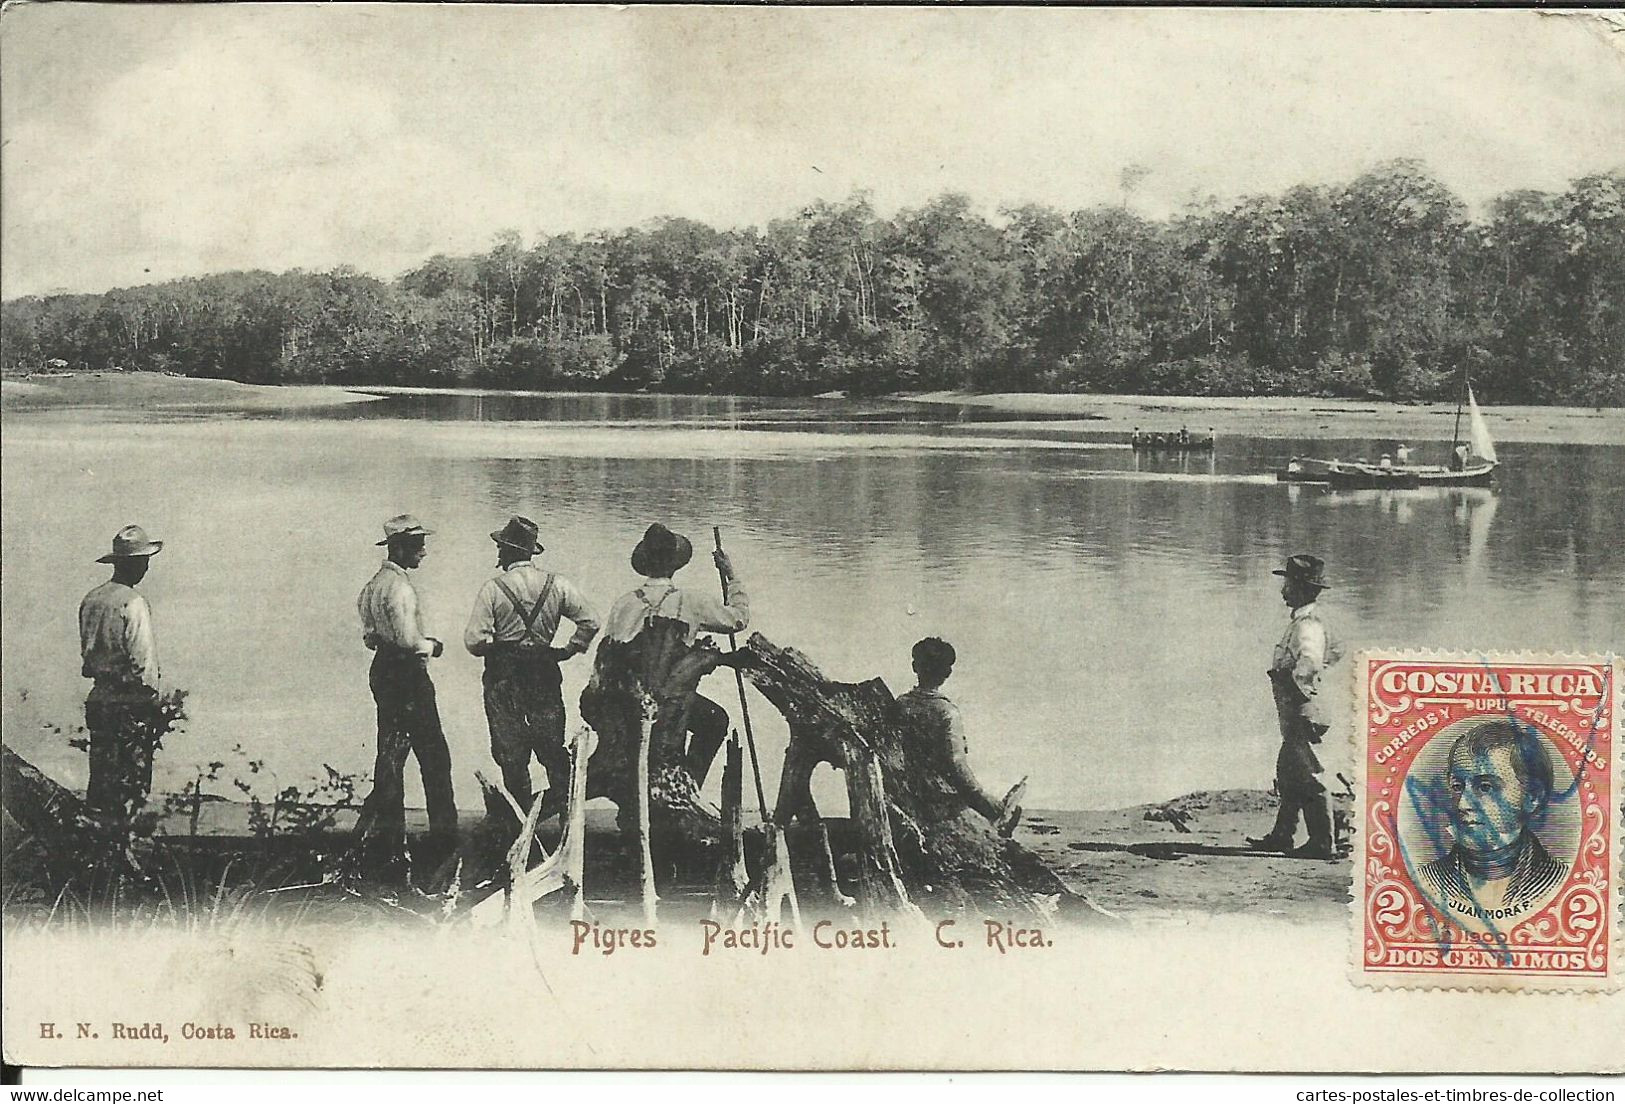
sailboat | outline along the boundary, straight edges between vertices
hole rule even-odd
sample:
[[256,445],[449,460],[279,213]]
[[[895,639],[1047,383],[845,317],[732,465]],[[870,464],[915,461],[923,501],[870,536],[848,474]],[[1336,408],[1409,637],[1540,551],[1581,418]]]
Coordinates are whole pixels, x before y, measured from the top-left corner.
[[[1491,485],[1498,462],[1493,439],[1464,372],[1462,393],[1459,399],[1448,465],[1376,464],[1360,462],[1294,457],[1287,466],[1276,473],[1277,481],[1320,483],[1336,488],[1409,489],[1432,486],[1457,487],[1483,487]],[[1460,438],[1463,412],[1468,416],[1468,436],[1465,442]]]
[[[1481,487],[1490,485],[1498,462],[1493,440],[1464,373],[1463,397],[1459,401],[1451,448],[1451,462],[1447,465],[1374,464],[1333,462],[1326,470],[1326,483],[1335,488],[1376,488],[1407,489],[1433,486],[1456,487]],[[1463,443],[1460,431],[1464,406],[1468,417],[1468,441]]]
[[1498,460],[1494,443],[1485,420],[1475,400],[1469,383],[1464,380],[1469,426],[1469,447],[1463,449],[1459,442],[1460,407],[1458,403],[1457,426],[1452,443],[1452,463],[1443,474],[1430,469],[1419,469],[1423,485],[1470,486],[1488,486],[1498,465]]

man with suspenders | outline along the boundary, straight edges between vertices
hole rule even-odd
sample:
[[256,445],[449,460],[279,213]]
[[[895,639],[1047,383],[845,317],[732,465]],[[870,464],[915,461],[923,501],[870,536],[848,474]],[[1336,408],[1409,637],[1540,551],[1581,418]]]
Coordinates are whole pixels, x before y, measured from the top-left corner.
[[[489,535],[497,545],[501,573],[481,586],[463,639],[468,652],[484,658],[484,701],[491,738],[491,750],[509,794],[527,811],[533,798],[528,764],[533,753],[546,770],[548,788],[543,818],[563,807],[569,773],[569,758],[564,746],[565,721],[559,662],[585,652],[600,628],[596,614],[572,582],[532,564],[532,557],[543,551],[535,522],[515,515],[504,528]],[[574,622],[575,631],[566,647],[553,647],[552,641],[562,617]]]
[[[643,665],[642,677],[658,679],[669,671],[676,654],[689,652],[701,632],[741,632],[750,624],[750,600],[726,553],[713,553],[723,581],[722,599],[706,591],[678,587],[671,577],[689,562],[693,551],[690,540],[657,523],[650,525],[631,555],[631,567],[645,579],[641,586],[617,599],[611,608],[599,654],[599,665]],[[727,737],[729,721],[726,709],[700,693],[687,693],[679,711],[684,740],[678,739],[684,766],[696,790],[703,785],[714,758]],[[660,721],[656,733],[669,721]]]

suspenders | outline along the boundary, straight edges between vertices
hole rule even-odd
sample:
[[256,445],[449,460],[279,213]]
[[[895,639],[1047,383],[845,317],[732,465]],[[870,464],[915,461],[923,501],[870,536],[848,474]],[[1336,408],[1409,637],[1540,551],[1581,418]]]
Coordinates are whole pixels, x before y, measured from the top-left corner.
[[554,577],[550,572],[546,577],[543,587],[533,606],[528,609],[505,579],[499,576],[494,579],[495,583],[512,604],[523,625],[524,635],[517,645],[522,646],[534,643],[544,645],[551,643],[541,639],[534,629],[535,624],[547,600],[554,588]]
[[657,602],[652,602],[641,587],[635,592],[645,608],[644,622],[646,626],[655,619],[661,616],[660,611],[668,599],[679,590],[673,585],[669,585]]

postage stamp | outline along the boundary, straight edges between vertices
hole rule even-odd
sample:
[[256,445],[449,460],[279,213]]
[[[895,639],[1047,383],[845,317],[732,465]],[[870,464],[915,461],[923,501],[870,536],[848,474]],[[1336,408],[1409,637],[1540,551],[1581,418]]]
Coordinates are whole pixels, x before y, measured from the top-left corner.
[[1373,987],[1401,986],[1535,990],[1615,988],[1619,980],[1620,801],[1621,659],[1612,656],[1474,655],[1423,652],[1364,652],[1356,660],[1359,859],[1354,865],[1356,944],[1353,967],[1358,982]]

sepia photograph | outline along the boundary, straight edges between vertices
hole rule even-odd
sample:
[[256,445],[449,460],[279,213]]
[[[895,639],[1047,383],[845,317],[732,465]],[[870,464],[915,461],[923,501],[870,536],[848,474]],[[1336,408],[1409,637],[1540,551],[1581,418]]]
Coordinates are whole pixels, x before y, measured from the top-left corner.
[[120,5],[10,4],[0,16],[0,584],[5,1062],[22,1066],[842,1070],[1112,1070],[1617,1073],[1625,1069],[1620,880],[1625,544],[1625,14],[1603,10],[327,4]]

